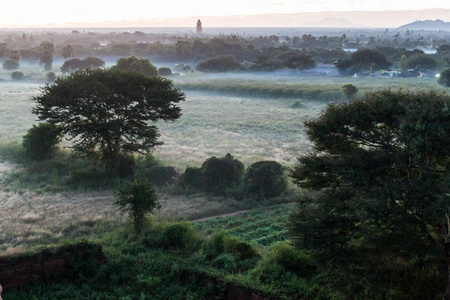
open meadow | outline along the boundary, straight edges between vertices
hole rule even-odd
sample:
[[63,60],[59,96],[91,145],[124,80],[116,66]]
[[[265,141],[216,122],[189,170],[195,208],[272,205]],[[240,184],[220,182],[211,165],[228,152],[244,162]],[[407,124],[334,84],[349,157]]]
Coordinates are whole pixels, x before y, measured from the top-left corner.
[[[303,122],[318,116],[328,103],[342,101],[340,95],[342,85],[350,83],[358,87],[358,95],[379,89],[441,89],[433,78],[409,79],[378,77],[370,78],[310,77],[251,74],[236,74],[216,75],[192,73],[181,76],[171,77],[177,87],[186,92],[186,101],[181,103],[182,117],[174,123],[158,122],[158,126],[164,145],[157,147],[152,154],[165,165],[172,165],[181,173],[188,167],[199,167],[209,156],[223,157],[228,152],[247,166],[259,160],[274,160],[286,167],[294,166],[297,156],[306,153],[311,148],[304,131]],[[114,195],[112,191],[72,191],[51,193],[11,187],[0,179],[1,185],[0,196],[1,252],[11,252],[41,243],[53,243],[68,237],[73,230],[80,236],[96,229],[102,231],[111,226],[123,223],[125,218],[119,214],[114,204]],[[21,142],[21,138],[36,121],[36,116],[30,113],[34,105],[32,98],[40,93],[40,89],[44,84],[44,74],[30,68],[28,72],[34,80],[17,82],[7,79],[0,83],[0,143]],[[250,208],[232,199],[217,199],[202,195],[169,195],[162,195],[162,210],[156,215],[159,220],[190,220]],[[0,166],[1,176],[24,167],[3,162]],[[304,95],[317,96],[303,98],[293,97],[300,88]],[[279,91],[293,90],[290,96]],[[330,95],[329,98],[317,97],[318,93],[324,95]],[[8,77],[3,70],[3,79]]]
[[[43,248],[59,246],[85,240],[101,244],[108,261],[98,268],[92,268],[86,277],[81,273],[72,278],[43,284],[39,282],[8,291],[13,299],[29,299],[32,294],[48,299],[132,299],[123,295],[141,295],[140,299],[215,299],[223,290],[227,281],[284,299],[346,299],[334,274],[322,274],[306,250],[293,249],[288,236],[289,215],[297,210],[294,201],[308,194],[289,182],[287,190],[279,196],[267,199],[258,198],[239,187],[231,187],[221,194],[174,184],[156,188],[161,208],[145,222],[150,222],[141,235],[134,235],[128,216],[119,212],[116,203],[118,178],[97,167],[88,159],[72,161],[69,149],[60,151],[49,160],[31,162],[20,155],[22,138],[37,121],[32,112],[34,105],[32,98],[38,95],[45,83],[44,74],[30,67],[27,74],[34,74],[25,81],[12,81],[5,72],[0,74],[5,80],[0,82],[0,185],[0,256],[9,257],[26,252],[36,252]],[[183,115],[174,122],[156,122],[164,144],[155,148],[151,156],[141,156],[136,159],[136,171],[151,167],[153,162],[174,167],[180,174],[188,167],[199,167],[211,156],[224,157],[228,152],[247,167],[258,161],[273,160],[285,167],[285,173],[296,164],[296,158],[311,151],[311,144],[306,135],[304,122],[318,117],[328,104],[342,101],[342,85],[352,84],[358,88],[357,97],[381,89],[428,90],[443,91],[434,78],[403,78],[375,77],[371,78],[307,77],[296,74],[212,74],[191,73],[170,78],[186,95],[186,101],[179,103]],[[69,142],[63,140],[62,147],[70,146]],[[215,283],[202,285],[206,281]]]

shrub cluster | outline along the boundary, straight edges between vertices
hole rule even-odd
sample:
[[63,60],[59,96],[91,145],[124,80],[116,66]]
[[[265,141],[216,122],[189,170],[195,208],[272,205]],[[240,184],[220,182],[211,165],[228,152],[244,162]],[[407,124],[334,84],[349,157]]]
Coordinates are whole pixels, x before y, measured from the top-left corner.
[[23,138],[23,147],[25,151],[25,155],[31,160],[41,160],[46,159],[52,156],[57,150],[57,146],[61,141],[62,136],[61,131],[59,127],[53,124],[49,123],[40,123],[38,126],[34,125],[27,133]]
[[228,154],[223,158],[212,157],[206,160],[200,168],[187,168],[185,172],[180,176],[179,183],[184,187],[191,187],[210,192],[223,193],[230,189],[237,190],[239,195],[244,195],[253,196],[260,199],[276,197],[286,190],[287,186],[287,180],[284,174],[283,167],[278,163],[274,161],[262,161],[254,163],[245,170],[244,165],[238,160],[233,158],[232,154]]

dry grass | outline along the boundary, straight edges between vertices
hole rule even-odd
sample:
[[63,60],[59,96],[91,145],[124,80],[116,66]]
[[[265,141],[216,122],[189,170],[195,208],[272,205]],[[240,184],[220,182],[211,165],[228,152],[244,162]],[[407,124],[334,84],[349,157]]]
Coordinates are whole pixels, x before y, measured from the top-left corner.
[[[92,234],[106,232],[117,226],[123,226],[127,220],[127,216],[120,213],[114,203],[114,193],[110,191],[47,193],[37,193],[24,190],[20,191],[12,191],[2,190],[0,194],[0,255],[20,252],[32,246],[56,243],[66,239],[74,239],[89,238]],[[160,201],[162,208],[152,218],[159,220],[166,220],[173,221],[187,219],[193,219],[230,212],[239,209],[241,204],[232,199],[210,199],[202,195],[186,196],[174,196],[160,195]],[[13,166],[0,163],[0,171],[5,172],[10,170]]]

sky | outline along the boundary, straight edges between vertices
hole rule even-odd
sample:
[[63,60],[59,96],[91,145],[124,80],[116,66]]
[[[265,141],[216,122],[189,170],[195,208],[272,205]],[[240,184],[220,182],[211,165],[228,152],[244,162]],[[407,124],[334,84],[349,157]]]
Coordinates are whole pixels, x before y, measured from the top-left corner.
[[0,27],[69,26],[70,24],[116,22],[172,18],[184,18],[189,17],[196,18],[216,16],[275,14],[312,13],[327,11],[375,11],[398,10],[416,10],[437,8],[450,9],[450,0],[411,0],[407,1],[401,0],[228,0],[224,1],[206,0],[163,0],[155,1],[129,0],[125,1],[97,0],[82,0],[72,1],[50,0],[31,0],[13,1],[9,0],[1,5],[0,14]]

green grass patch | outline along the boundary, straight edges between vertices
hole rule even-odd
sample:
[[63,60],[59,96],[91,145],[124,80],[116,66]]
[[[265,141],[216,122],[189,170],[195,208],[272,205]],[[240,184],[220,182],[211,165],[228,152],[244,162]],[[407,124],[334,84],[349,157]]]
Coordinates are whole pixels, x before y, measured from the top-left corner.
[[286,203],[262,208],[252,209],[237,215],[220,217],[199,222],[194,222],[194,227],[203,233],[208,235],[220,230],[226,230],[232,236],[238,237],[254,244],[269,247],[280,242],[284,242],[288,239],[287,230],[287,220],[289,215],[293,208],[293,203]]

